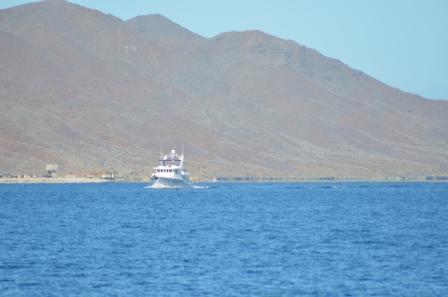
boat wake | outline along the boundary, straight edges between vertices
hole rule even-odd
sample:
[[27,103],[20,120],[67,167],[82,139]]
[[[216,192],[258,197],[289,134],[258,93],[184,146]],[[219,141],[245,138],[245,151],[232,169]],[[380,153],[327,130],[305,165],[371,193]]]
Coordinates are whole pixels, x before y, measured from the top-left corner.
[[211,187],[207,186],[191,185],[185,185],[179,186],[181,185],[174,186],[170,186],[158,184],[153,184],[155,185],[151,185],[144,187],[147,189],[208,189]]
[[193,185],[193,187],[192,185],[193,189],[208,189],[211,187],[209,186],[205,186]]

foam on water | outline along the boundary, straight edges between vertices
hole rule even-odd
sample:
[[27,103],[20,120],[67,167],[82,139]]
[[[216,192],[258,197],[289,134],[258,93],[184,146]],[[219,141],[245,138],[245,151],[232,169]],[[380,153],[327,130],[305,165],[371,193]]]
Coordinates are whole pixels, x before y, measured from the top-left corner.
[[182,186],[166,186],[158,184],[155,184],[144,187],[147,189],[209,189],[210,187],[211,186],[198,185],[190,184]]
[[209,186],[203,186],[197,185],[193,185],[193,189],[208,189],[211,187]]

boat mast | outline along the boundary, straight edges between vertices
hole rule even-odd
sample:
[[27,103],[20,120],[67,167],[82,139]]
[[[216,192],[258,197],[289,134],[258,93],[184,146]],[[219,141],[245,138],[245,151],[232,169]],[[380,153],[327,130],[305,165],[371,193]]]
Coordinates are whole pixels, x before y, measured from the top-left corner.
[[180,163],[180,167],[183,167],[184,157],[184,146],[182,142],[182,144],[181,148],[182,146],[182,150],[181,154],[182,153],[180,158],[181,162]]

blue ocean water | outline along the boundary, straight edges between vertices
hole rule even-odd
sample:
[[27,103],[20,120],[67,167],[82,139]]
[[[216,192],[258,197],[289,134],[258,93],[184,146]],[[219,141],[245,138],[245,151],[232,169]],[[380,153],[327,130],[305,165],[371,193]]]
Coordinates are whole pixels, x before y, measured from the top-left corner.
[[448,296],[448,184],[426,183],[378,183],[214,184],[207,189],[169,190],[146,189],[144,184],[115,184],[21,185],[0,185],[0,296],[278,296]]

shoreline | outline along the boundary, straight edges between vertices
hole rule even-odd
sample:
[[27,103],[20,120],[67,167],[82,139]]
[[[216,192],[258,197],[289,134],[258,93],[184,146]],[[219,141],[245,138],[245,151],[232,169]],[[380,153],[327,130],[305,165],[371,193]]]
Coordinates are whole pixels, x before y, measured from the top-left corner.
[[103,183],[114,182],[106,179],[96,178],[47,178],[43,177],[37,178],[30,177],[28,178],[0,178],[0,184],[53,184],[76,183]]
[[305,180],[278,180],[274,181],[266,180],[258,180],[240,181],[236,180],[218,181],[217,182],[211,181],[198,181],[197,184],[300,184],[311,183],[315,184],[324,183],[328,184],[349,183],[448,183],[448,180],[440,180],[410,179],[405,180],[391,179],[363,179],[329,180],[325,180],[311,179]]
[[[302,180],[236,180],[214,181],[207,180],[194,182],[193,184],[281,184],[281,183],[285,184],[292,183],[296,184],[307,183],[335,183],[333,184],[342,183],[448,183],[448,180],[435,180],[417,179],[413,180],[383,179],[379,179],[375,180],[371,179],[360,180],[327,180],[311,179],[307,180]],[[113,180],[97,178],[0,178],[0,185],[3,184],[69,184],[78,183],[76,184],[86,183],[90,184],[97,183],[126,183],[147,184],[151,182],[147,181],[123,180]]]

